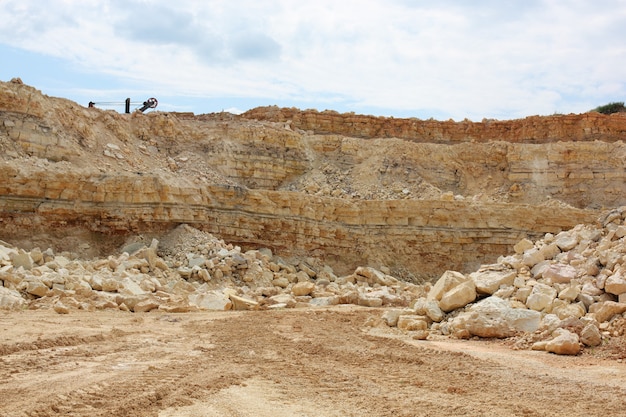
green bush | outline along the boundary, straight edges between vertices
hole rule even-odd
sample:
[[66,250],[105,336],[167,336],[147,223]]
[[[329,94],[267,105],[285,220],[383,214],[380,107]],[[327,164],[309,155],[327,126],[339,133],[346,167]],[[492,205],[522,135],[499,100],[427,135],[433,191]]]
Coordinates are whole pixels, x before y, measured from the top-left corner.
[[594,111],[604,114],[609,114],[621,112],[626,112],[626,107],[624,106],[624,102],[614,102],[601,106],[598,107],[593,110]]

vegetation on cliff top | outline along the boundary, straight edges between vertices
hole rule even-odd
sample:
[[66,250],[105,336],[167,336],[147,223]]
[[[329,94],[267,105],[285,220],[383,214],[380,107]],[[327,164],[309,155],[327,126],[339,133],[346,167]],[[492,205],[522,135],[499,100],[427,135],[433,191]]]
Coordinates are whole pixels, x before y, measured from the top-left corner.
[[621,112],[626,112],[626,107],[624,106],[624,102],[612,102],[605,105],[600,106],[592,110],[603,114],[611,114]]

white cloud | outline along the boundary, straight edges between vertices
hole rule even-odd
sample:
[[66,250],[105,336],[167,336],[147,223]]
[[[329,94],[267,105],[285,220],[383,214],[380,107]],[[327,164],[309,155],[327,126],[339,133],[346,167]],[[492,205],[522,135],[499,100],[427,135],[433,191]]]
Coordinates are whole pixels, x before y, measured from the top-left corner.
[[389,113],[430,112],[457,119],[490,117],[507,118],[536,114],[584,111],[608,101],[623,100],[626,93],[626,0],[581,1],[454,1],[424,2],[404,0],[319,0],[311,3],[286,0],[181,1],[174,3],[165,0],[51,1],[44,4],[33,0],[4,0],[0,5],[0,43],[65,59],[87,70],[135,81],[170,96],[246,97],[312,105],[321,109],[342,106],[344,111],[375,109]]

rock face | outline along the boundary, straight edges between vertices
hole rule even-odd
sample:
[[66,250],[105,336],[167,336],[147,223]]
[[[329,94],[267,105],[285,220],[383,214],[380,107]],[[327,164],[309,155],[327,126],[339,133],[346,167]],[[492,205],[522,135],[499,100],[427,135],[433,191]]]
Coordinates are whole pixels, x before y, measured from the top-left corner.
[[391,119],[262,108],[242,116],[223,114],[193,116],[160,112],[126,115],[77,105],[66,100],[48,97],[26,84],[0,83],[0,236],[11,236],[28,250],[53,239],[61,250],[80,251],[86,239],[92,256],[102,254],[131,235],[140,233],[158,236],[185,222],[244,248],[267,247],[286,256],[318,256],[343,275],[359,266],[386,267],[400,278],[431,281],[447,269],[469,272],[507,252],[523,238],[535,238],[595,220],[598,206],[613,207],[625,204],[626,148],[622,141],[626,116],[590,114],[528,118],[519,121],[445,122]]
[[448,142],[467,142],[496,141],[507,137],[511,142],[524,143],[543,143],[555,141],[559,138],[571,138],[576,141],[597,139],[607,141],[622,140],[623,136],[619,129],[623,127],[624,117],[618,114],[613,118],[607,120],[605,116],[599,113],[589,113],[581,115],[550,116],[546,117],[534,116],[512,121],[484,120],[480,122],[473,122],[466,120],[462,122],[409,119],[398,119],[352,114],[342,114],[332,111],[319,112],[312,110],[301,111],[294,108],[279,108],[274,106],[255,108],[245,113],[245,117],[263,120],[286,123],[293,128],[320,133],[331,133],[363,138],[382,137],[394,137],[417,141]]

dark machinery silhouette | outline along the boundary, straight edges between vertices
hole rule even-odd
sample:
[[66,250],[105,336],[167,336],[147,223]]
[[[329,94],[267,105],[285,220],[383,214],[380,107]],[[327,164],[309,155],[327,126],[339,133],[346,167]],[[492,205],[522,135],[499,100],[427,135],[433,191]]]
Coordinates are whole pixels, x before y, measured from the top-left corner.
[[94,102],[90,101],[88,107],[94,107],[97,105],[118,105],[125,104],[125,113],[130,113],[130,108],[131,104],[142,104],[140,108],[135,109],[142,113],[151,108],[156,108],[158,104],[158,100],[155,98],[150,98],[142,103],[138,102],[131,102],[131,98],[127,98],[124,102]]

